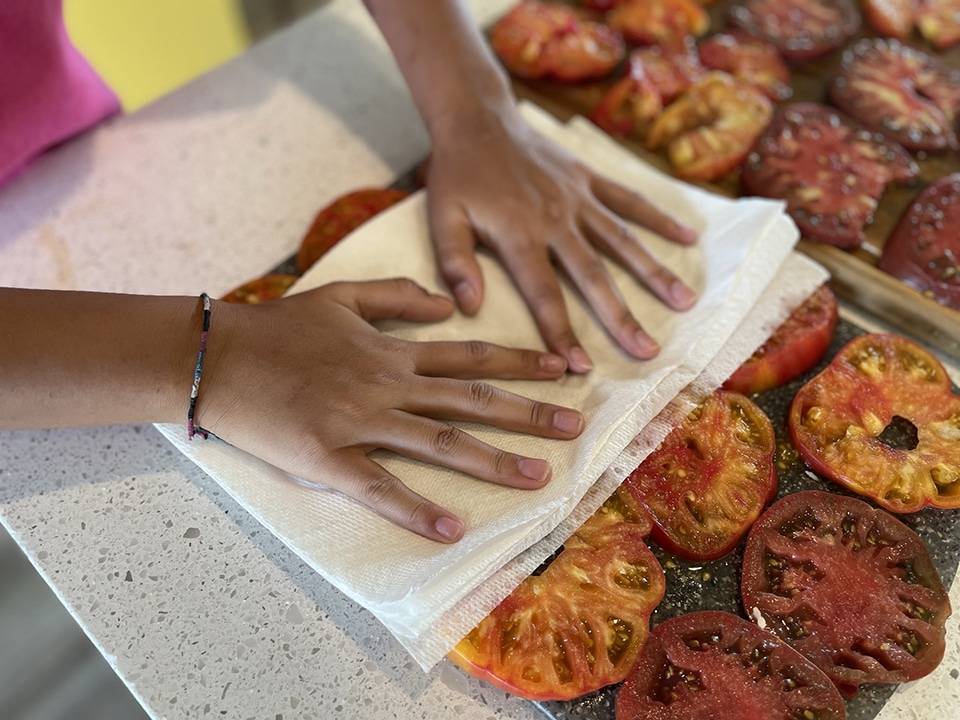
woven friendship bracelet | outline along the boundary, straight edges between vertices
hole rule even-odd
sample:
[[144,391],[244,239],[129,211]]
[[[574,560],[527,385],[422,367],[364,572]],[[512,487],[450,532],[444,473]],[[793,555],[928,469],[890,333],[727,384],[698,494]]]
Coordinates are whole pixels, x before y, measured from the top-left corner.
[[194,424],[194,419],[199,387],[202,375],[204,358],[206,353],[207,339],[211,316],[211,303],[210,298],[206,293],[202,293],[200,297],[203,303],[203,319],[198,356],[195,368],[188,412],[187,425],[188,440],[192,440],[195,434],[207,440],[209,432],[199,426]]

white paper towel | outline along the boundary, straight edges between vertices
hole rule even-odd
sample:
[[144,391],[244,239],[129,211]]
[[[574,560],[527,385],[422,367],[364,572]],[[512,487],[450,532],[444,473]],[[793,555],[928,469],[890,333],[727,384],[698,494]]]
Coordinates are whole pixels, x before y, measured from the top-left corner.
[[[531,397],[580,409],[587,418],[587,428],[579,439],[567,442],[516,435],[479,425],[465,427],[481,440],[513,452],[546,458],[554,465],[553,482],[536,492],[499,487],[447,470],[381,452],[375,458],[413,489],[457,513],[467,524],[464,539],[453,545],[441,545],[402,530],[357,503],[328,488],[304,483],[220,441],[187,444],[182,426],[160,426],[173,443],[221,483],[228,492],[330,582],[376,615],[425,669],[431,667],[505,595],[538,553],[546,557],[632,468],[615,462],[640,432],[722,352],[719,366],[733,369],[755,349],[777,323],[826,277],[819,269],[795,258],[781,274],[798,234],[779,203],[756,199],[731,201],[675,181],[650,168],[581,119],[562,126],[529,105],[523,111],[532,124],[603,173],[643,192],[654,202],[701,232],[696,247],[676,246],[638,228],[638,235],[663,262],[699,293],[696,307],[684,314],[670,311],[614,264],[607,265],[633,312],[663,348],[657,358],[642,362],[628,357],[608,338],[576,293],[564,288],[571,322],[596,366],[591,373],[550,382],[506,381],[497,385]],[[374,219],[333,249],[296,284],[294,293],[332,281],[408,276],[432,291],[443,292],[429,239],[424,196],[420,193]],[[480,339],[516,347],[543,347],[535,325],[514,285],[496,261],[480,255],[487,291],[482,309],[473,319],[460,316],[435,325],[392,324],[386,329],[397,336],[417,340]],[[626,463],[641,459],[658,440],[631,444]],[[501,573],[503,566],[553,531],[549,540]],[[652,436],[665,434],[669,413],[652,426]],[[780,281],[758,300],[778,272]],[[603,483],[580,503],[602,474]],[[577,510],[559,531],[556,527]]]

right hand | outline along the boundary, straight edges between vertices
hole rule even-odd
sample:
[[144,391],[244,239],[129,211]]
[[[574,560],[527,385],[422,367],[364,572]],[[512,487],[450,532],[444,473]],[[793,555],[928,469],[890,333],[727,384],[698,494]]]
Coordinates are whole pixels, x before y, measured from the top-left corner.
[[359,283],[336,283],[258,306],[215,304],[196,422],[219,437],[295,475],[337,488],[404,528],[439,542],[456,542],[464,532],[463,522],[449,511],[416,494],[367,455],[375,449],[386,449],[415,459],[460,471],[486,481],[522,489],[539,489],[552,478],[548,462],[505,452],[482,442],[445,421],[481,422],[512,431],[559,439],[572,439],[581,433],[585,422],[578,411],[535,401],[495,388],[477,378],[554,380],[566,371],[566,362],[558,355],[536,351],[510,349],[482,342],[408,342],[381,333],[369,323],[387,318],[429,323],[449,317],[455,307],[449,299],[430,294],[409,280],[396,279]]

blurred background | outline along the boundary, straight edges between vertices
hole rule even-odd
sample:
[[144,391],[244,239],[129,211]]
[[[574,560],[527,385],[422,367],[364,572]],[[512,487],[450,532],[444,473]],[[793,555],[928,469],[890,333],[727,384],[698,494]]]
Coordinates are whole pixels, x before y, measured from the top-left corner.
[[[252,44],[323,4],[324,0],[66,0],[64,8],[68,30],[76,45],[117,93],[126,112],[132,112],[246,50]],[[147,715],[4,529],[0,527],[0,720],[146,720]]]

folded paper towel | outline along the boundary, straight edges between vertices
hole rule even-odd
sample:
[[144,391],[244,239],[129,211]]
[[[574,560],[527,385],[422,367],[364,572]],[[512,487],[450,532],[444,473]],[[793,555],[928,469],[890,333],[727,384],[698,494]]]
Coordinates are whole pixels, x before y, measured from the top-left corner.
[[[638,228],[637,233],[657,256],[699,293],[698,305],[684,314],[670,311],[614,264],[607,267],[635,315],[662,346],[659,356],[644,363],[628,357],[608,338],[575,291],[564,290],[574,329],[596,364],[593,372],[552,382],[508,381],[496,383],[511,391],[582,410],[588,423],[580,439],[565,442],[516,435],[476,424],[466,428],[479,439],[510,451],[549,459],[554,469],[553,482],[535,493],[487,484],[455,472],[381,452],[375,458],[417,492],[457,513],[467,525],[464,539],[453,545],[441,545],[404,531],[326,486],[302,482],[222,442],[187,443],[181,426],[160,426],[173,443],[222,484],[227,491],[325,578],[378,617],[425,669],[431,667],[505,595],[539,554],[545,557],[605,496],[632,468],[616,462],[627,448],[629,462],[638,461],[656,444],[630,443],[684,390],[698,379],[707,391],[720,382],[701,379],[713,360],[732,370],[756,348],[773,327],[826,277],[820,269],[795,257],[784,267],[798,236],[779,203],[756,199],[731,201],[675,181],[650,168],[581,119],[564,126],[528,105],[523,111],[531,123],[599,171],[645,193],[655,203],[700,231],[700,241],[693,248],[674,245]],[[398,276],[409,276],[431,291],[443,292],[429,238],[424,196],[421,192],[371,221],[332,250],[295,285],[294,293],[337,280],[360,280]],[[487,290],[481,311],[472,318],[460,316],[430,326],[393,323],[383,329],[402,338],[421,340],[479,339],[515,347],[543,347],[536,326],[509,277],[491,257],[479,256]],[[652,434],[662,437],[669,422],[662,415]],[[604,482],[588,495],[601,475]],[[769,285],[778,272],[781,283]]]

